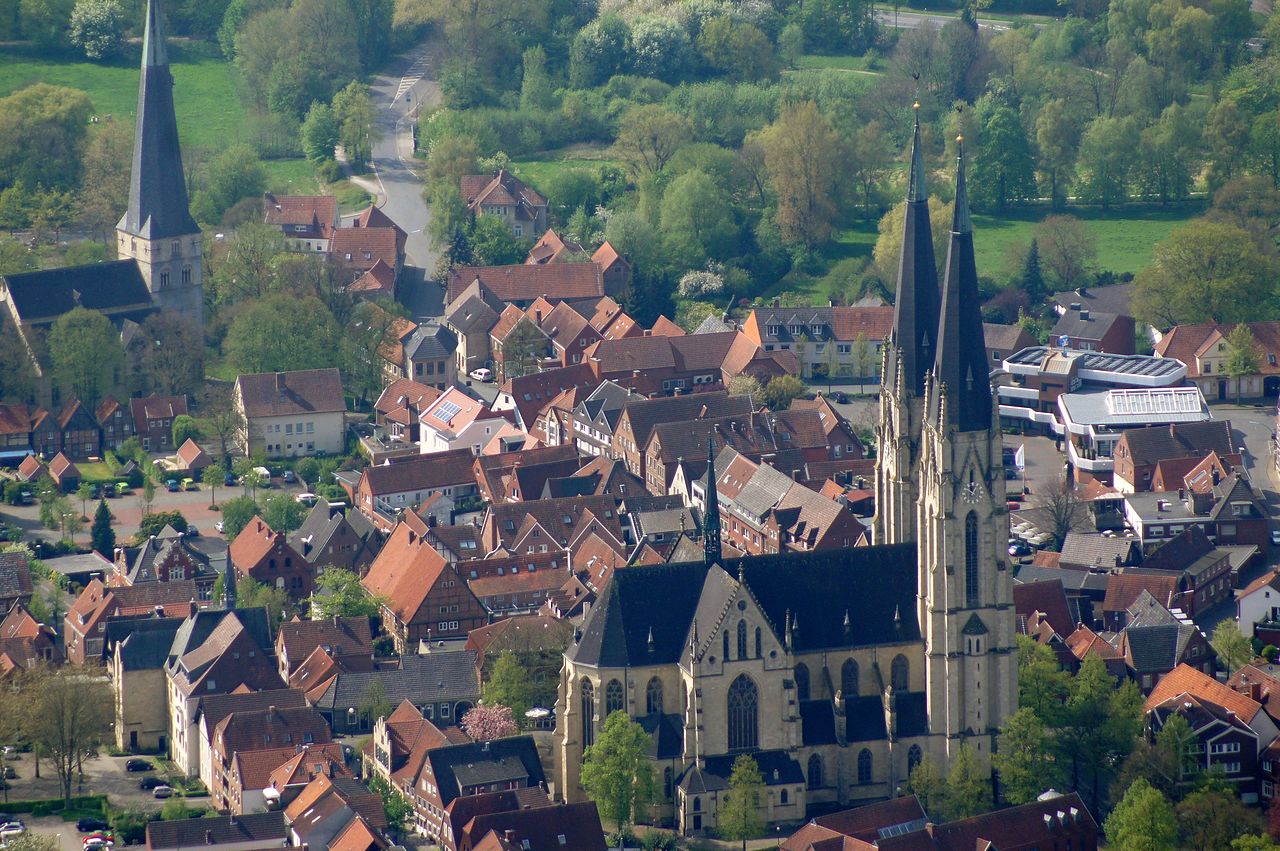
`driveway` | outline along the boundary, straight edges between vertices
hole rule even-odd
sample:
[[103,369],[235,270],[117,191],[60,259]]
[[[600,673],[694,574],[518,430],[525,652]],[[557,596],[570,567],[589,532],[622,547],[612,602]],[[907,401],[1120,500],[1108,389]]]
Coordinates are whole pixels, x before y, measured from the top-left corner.
[[[73,783],[72,795],[106,794],[114,807],[147,811],[158,811],[164,802],[155,799],[150,791],[141,790],[138,785],[141,778],[157,772],[128,773],[124,768],[126,758],[100,755],[84,762],[84,784]],[[8,791],[8,800],[41,800],[61,797],[61,790],[57,775],[51,763],[42,760],[40,778],[34,778],[34,757],[27,752],[16,762],[8,762],[16,768],[18,776]],[[72,834],[76,826],[52,819]],[[194,798],[191,802],[199,806],[208,798]],[[0,798],[0,810],[4,810],[4,801]],[[28,820],[28,828],[34,824]]]

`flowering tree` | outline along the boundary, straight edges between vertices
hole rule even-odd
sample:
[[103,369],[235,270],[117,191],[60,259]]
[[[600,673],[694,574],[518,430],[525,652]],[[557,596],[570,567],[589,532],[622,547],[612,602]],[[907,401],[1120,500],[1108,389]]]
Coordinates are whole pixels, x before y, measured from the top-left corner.
[[478,741],[488,741],[514,735],[519,732],[512,710],[508,707],[498,704],[476,706],[463,716],[461,727],[470,737]]

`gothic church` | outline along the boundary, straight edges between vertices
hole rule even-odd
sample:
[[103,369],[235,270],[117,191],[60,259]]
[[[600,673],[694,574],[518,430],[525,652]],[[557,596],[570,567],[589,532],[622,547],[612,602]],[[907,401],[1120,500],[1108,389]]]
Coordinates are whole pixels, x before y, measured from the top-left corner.
[[583,751],[597,739],[610,712],[624,710],[653,736],[650,754],[660,784],[651,819],[692,834],[713,829],[735,756],[751,752],[766,779],[765,816],[769,822],[801,822],[810,808],[835,808],[902,795],[910,771],[927,752],[943,769],[962,742],[987,759],[999,724],[1016,709],[1015,620],[1004,544],[1008,532],[1000,431],[986,360],[963,159],[958,157],[955,211],[941,292],[932,245],[918,117],[913,142],[893,331],[883,352],[874,546],[831,552],[724,559],[718,544],[714,465],[709,465],[706,557],[703,562],[618,570],[566,650],[556,708],[556,792],[570,802],[586,797],[579,784]]
[[[159,310],[177,312],[201,326],[203,317],[202,234],[190,213],[174,106],[173,88],[158,0],[148,0],[145,26],[128,206],[116,229],[116,261],[11,275],[0,278],[0,301],[4,324],[14,326],[30,352],[40,352],[39,336],[61,316],[78,306],[102,312],[128,337],[147,316]],[[204,345],[199,339],[192,346]],[[42,365],[34,358],[38,371]]]

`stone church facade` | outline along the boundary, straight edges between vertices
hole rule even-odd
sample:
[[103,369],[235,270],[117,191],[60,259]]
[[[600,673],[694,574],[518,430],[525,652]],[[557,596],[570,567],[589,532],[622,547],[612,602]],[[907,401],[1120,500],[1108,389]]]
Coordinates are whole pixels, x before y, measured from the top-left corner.
[[926,752],[943,770],[962,743],[987,760],[999,725],[1016,708],[1015,619],[1004,543],[1008,530],[998,415],[987,370],[962,157],[958,164],[955,213],[942,286],[937,285],[917,121],[894,328],[883,353],[875,545],[833,552],[722,559],[717,539],[702,562],[618,571],[566,651],[557,701],[555,792],[568,801],[585,799],[579,782],[584,750],[597,739],[609,714],[622,709],[652,734],[651,757],[660,789],[650,819],[695,834],[714,829],[733,760],[740,752],[754,755],[766,783],[762,813],[769,822],[800,822],[810,810],[841,807],[902,795],[910,771]]

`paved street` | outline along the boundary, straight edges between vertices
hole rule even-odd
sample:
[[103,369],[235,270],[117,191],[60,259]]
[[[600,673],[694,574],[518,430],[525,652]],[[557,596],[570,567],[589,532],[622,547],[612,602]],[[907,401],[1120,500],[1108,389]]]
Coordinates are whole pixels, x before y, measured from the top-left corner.
[[420,111],[439,103],[439,90],[434,78],[434,60],[430,44],[422,44],[398,58],[371,82],[371,91],[378,113],[377,125],[380,137],[372,149],[373,175],[355,179],[358,184],[375,194],[380,209],[408,233],[406,248],[407,265],[401,287],[401,300],[415,318],[421,320],[440,315],[443,311],[441,288],[424,278],[435,268],[437,254],[432,250],[427,232],[430,211],[422,196],[423,184],[415,170],[413,128]]
[[[895,12],[891,9],[877,9],[877,19],[880,24],[901,29],[916,29],[928,24],[939,28],[956,19],[957,15],[949,14],[901,11]],[[1011,28],[1011,21],[978,17],[978,27],[994,31],[1005,31]],[[1045,22],[1032,20],[1034,26],[1043,27]]]

